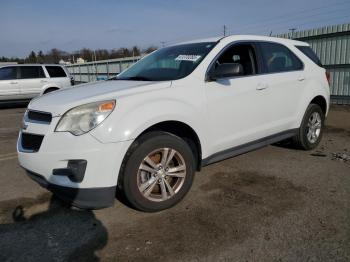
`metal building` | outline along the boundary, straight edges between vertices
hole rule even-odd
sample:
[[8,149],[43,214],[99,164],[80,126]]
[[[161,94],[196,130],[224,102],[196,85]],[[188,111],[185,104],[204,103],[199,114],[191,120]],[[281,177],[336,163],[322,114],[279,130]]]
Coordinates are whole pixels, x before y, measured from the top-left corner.
[[[278,35],[278,37],[291,38],[302,41],[308,42],[320,58],[323,65],[331,73],[331,98],[333,103],[342,104],[350,104],[350,24],[343,24],[341,25],[328,26],[320,28],[289,33]],[[121,72],[139,59],[141,57],[130,57],[119,59],[105,60],[80,64],[75,64],[66,66],[77,82],[88,82],[111,77]]]
[[331,98],[333,103],[340,104],[350,104],[350,24],[343,24],[341,25],[328,26],[320,28],[278,35],[278,37],[288,38],[308,42],[319,57],[323,65],[331,74]]

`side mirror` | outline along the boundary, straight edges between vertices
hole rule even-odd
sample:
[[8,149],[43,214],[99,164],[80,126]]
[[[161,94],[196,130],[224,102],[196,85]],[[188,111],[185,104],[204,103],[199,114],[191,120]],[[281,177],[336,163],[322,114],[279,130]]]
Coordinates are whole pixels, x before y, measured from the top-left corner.
[[236,76],[243,75],[244,72],[243,67],[240,63],[225,63],[219,65],[213,70],[208,74],[208,80],[210,80],[214,81],[220,78],[231,77]]

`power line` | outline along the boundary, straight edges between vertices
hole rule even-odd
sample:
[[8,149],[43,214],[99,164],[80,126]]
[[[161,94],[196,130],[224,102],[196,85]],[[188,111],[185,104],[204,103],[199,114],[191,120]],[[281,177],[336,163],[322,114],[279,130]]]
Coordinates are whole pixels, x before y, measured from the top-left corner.
[[[267,26],[276,24],[277,23],[286,23],[286,22],[298,20],[298,21],[303,20],[308,20],[309,18],[326,15],[337,13],[335,14],[340,15],[338,14],[344,11],[348,13],[350,8],[346,9],[342,8],[341,9],[331,10],[332,11],[321,12],[314,14],[307,15],[307,17],[303,16],[298,18],[299,15],[298,14],[294,16],[285,17],[284,19],[279,19],[275,21],[272,21],[267,23],[263,23],[259,25],[259,28],[263,27],[267,27]],[[240,29],[247,30],[247,29],[257,27],[252,24],[246,26],[240,27]]]
[[[303,23],[296,25],[292,26],[301,29],[298,27],[308,24],[317,22],[313,18],[310,22],[310,18],[317,17],[318,21],[325,18],[319,17],[322,16],[336,13],[337,17],[330,17],[327,21],[331,20],[335,20],[345,18],[343,17],[339,17],[339,13],[343,11],[348,12],[349,8],[344,9],[338,5],[343,5],[350,2],[348,1],[344,1],[342,2],[338,2],[336,6],[337,9],[329,11],[329,8],[332,8],[334,6],[327,5],[316,8],[300,10],[297,14],[293,13],[288,14],[288,13],[284,14],[280,16],[276,16],[273,18],[258,21],[238,28],[245,30],[251,28],[249,31],[261,31],[266,30],[269,24],[274,24],[284,22],[293,21],[297,20],[298,22],[302,21]],[[205,35],[209,36],[218,35],[214,33],[215,29],[203,32],[193,35],[193,34],[176,38],[177,39],[168,40],[167,43],[172,43],[189,39],[189,38],[202,37]],[[227,25],[224,25],[223,32],[225,37],[229,32],[227,29]],[[316,13],[312,13],[312,11],[326,9],[324,8],[328,8],[328,10]],[[282,27],[276,28],[269,28],[275,30]],[[260,23],[264,21],[268,23]],[[259,26],[255,25],[259,22]],[[300,17],[302,12],[303,13],[302,17]],[[284,29],[288,26],[283,26]]]
[[[323,18],[316,18],[316,20],[305,22],[307,23],[302,23],[293,25],[293,27],[298,28],[299,28],[299,31],[302,30],[301,27],[307,25],[311,25],[320,21],[322,21],[324,20],[324,16]],[[333,17],[327,18],[327,23],[331,22],[332,21],[336,21],[341,19],[350,18],[350,15],[348,14],[349,15]],[[284,29],[285,31],[285,27],[278,27],[273,29],[275,30],[275,31],[280,29]]]
[[265,19],[256,21],[256,22],[249,24],[248,27],[251,27],[255,25],[261,25],[262,23],[265,24],[265,22],[269,22],[269,23],[278,21],[282,19],[283,20],[288,19],[290,16],[291,15],[294,17],[300,16],[302,14],[315,11],[317,10],[321,10],[327,8],[327,12],[329,12],[329,9],[333,7],[339,7],[340,5],[349,4],[349,1],[347,0],[348,1],[344,1],[336,3],[336,5],[330,6],[329,4],[315,8],[310,8],[297,11],[297,13],[295,13],[295,11],[282,14],[284,15],[275,16],[272,18]]

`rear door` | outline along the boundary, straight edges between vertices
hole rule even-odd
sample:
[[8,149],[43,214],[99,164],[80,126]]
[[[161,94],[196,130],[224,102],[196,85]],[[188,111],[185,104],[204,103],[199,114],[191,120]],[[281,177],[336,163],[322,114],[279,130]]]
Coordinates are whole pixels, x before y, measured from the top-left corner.
[[35,66],[26,66],[22,65],[24,66],[19,66],[19,76],[18,83],[20,90],[22,98],[32,98],[40,94],[42,90],[42,86],[46,85],[47,80],[42,67],[41,65]]
[[17,67],[15,66],[6,66],[8,67],[4,67],[0,68],[0,100],[6,100],[19,99],[20,95],[20,91],[17,78]]
[[270,42],[259,42],[259,49],[263,65],[263,74],[261,77],[261,81],[265,83],[268,88],[268,103],[264,106],[268,107],[265,110],[267,114],[267,118],[266,121],[270,123],[271,132],[275,133],[285,131],[292,128],[293,125],[297,116],[298,103],[300,100],[305,82],[305,77],[303,69],[303,64],[299,58],[288,48],[282,44]]

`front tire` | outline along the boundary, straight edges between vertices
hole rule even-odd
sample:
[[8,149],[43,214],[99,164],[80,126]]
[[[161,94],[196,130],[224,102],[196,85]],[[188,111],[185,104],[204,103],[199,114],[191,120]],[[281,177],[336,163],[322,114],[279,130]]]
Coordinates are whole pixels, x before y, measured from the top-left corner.
[[310,150],[315,148],[320,143],[323,134],[325,117],[324,113],[319,105],[315,104],[310,104],[307,109],[305,113],[300,127],[297,134],[293,139],[294,144],[299,148],[306,150]]
[[164,132],[152,132],[142,136],[136,140],[128,151],[123,161],[119,177],[118,185],[118,189],[128,204],[134,208],[142,211],[151,212],[160,211],[171,207],[180,202],[189,190],[193,181],[195,170],[195,159],[189,145],[181,138],[172,134]]

